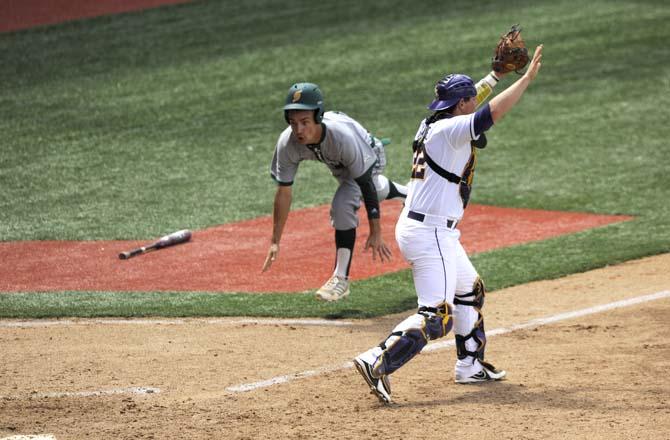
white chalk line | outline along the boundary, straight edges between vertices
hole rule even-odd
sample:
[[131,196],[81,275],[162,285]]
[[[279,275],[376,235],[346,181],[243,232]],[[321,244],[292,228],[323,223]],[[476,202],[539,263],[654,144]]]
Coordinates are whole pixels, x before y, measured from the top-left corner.
[[73,320],[69,319],[45,320],[0,321],[0,328],[31,328],[57,326],[94,325],[182,325],[190,323],[203,323],[213,325],[228,325],[232,326],[251,325],[294,326],[324,326],[341,327],[354,325],[348,321],[340,321],[321,319],[235,319],[235,320],[220,318],[216,319],[204,319],[194,318],[190,320],[182,319],[159,319],[154,320],[148,319],[89,319]]
[[14,436],[0,438],[0,440],[56,440],[56,437],[51,434],[43,434],[39,435],[12,435]]
[[148,387],[129,387],[125,388],[120,388],[104,390],[72,392],[65,392],[31,393],[26,396],[0,396],[0,400],[4,399],[11,400],[30,398],[52,398],[75,397],[94,397],[123,394],[133,394],[142,395],[157,394],[161,392],[160,388]]
[[340,365],[328,366],[287,375],[279,376],[266,380],[252,383],[244,384],[228,387],[226,389],[227,391],[236,392],[244,392],[256,389],[289,382],[294,380],[312,377],[331,372],[339,371],[353,367],[353,362],[350,361]]
[[[537,327],[561,321],[634,305],[670,297],[670,291],[663,291],[652,294],[636,297],[596,306],[541,318],[534,319],[524,323],[494,329],[486,331],[487,337],[504,334],[519,330]],[[298,373],[279,376],[266,380],[227,387],[226,391],[237,393],[245,392],[315,376],[330,372],[348,369],[353,367],[352,361],[339,365],[323,367]],[[438,351],[455,345],[454,339],[432,343],[423,348],[422,352]]]

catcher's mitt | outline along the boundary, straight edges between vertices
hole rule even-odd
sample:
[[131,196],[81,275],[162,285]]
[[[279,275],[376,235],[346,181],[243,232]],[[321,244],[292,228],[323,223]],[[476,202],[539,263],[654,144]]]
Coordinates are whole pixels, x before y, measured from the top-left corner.
[[518,74],[521,74],[520,70],[525,67],[529,60],[528,51],[521,36],[521,28],[517,25],[513,25],[507,33],[501,36],[494,53],[494,57],[492,61],[492,67],[495,72],[500,73],[506,73],[514,71]]

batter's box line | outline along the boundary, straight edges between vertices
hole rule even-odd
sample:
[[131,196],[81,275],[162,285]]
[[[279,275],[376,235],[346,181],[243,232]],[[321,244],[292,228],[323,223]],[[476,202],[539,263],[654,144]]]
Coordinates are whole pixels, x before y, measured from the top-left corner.
[[51,434],[41,434],[37,435],[13,435],[9,437],[0,438],[0,440],[56,440],[55,436]]
[[162,392],[159,388],[151,387],[128,387],[114,389],[89,391],[69,392],[35,392],[25,396],[0,396],[0,400],[4,399],[7,400],[31,399],[52,398],[77,397],[96,397],[123,394],[150,395]]
[[[534,319],[527,322],[499,328],[487,331],[487,337],[506,334],[519,330],[534,328],[562,321],[635,305],[670,297],[670,291],[661,291],[656,293],[627,299],[573,311],[561,313],[546,317]],[[240,393],[290,382],[301,379],[317,376],[328,373],[352,368],[354,363],[350,361],[340,365],[328,366],[302,372],[279,376],[266,380],[227,387],[226,391],[234,393]],[[454,339],[431,343],[424,348],[423,352],[439,351],[455,345]]]

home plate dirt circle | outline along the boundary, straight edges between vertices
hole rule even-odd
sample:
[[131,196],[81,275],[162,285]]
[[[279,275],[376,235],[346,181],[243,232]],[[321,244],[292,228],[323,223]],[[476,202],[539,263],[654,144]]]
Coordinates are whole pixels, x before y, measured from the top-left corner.
[[[460,386],[453,383],[454,351],[449,337],[434,343],[447,345],[439,350],[429,349],[391,376],[394,406],[382,407],[352,368],[327,370],[322,367],[344,365],[360,352],[377,343],[409,312],[375,319],[351,320],[348,326],[320,326],[274,321],[270,326],[252,322],[231,325],[190,318],[176,324],[157,319],[155,325],[93,324],[0,327],[0,436],[48,434],[58,438],[132,438],[249,439],[266,437],[300,439],[425,438],[426,424],[470,415],[470,423],[449,423],[449,436],[464,438],[474,433],[481,439],[659,439],[670,429],[670,388],[665,374],[670,366],[670,301],[667,297],[635,303],[652,294],[670,291],[670,253],[549,281],[536,282],[490,293],[483,311],[491,337],[487,345],[487,359],[508,372],[508,380],[479,386]],[[541,326],[524,328],[523,323],[624,301],[627,306],[585,315],[580,313]],[[289,375],[303,376],[310,371],[319,371],[308,377],[233,393],[228,388]],[[123,393],[86,394],[92,391],[124,390],[135,387],[156,388],[161,392],[143,394]],[[499,334],[496,329],[515,329]]]

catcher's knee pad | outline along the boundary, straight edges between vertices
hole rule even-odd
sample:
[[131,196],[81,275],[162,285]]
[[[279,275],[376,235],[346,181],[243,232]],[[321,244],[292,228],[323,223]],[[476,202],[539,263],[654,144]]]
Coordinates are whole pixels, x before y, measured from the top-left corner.
[[452,309],[447,303],[434,308],[430,307],[421,307],[416,314],[409,317],[398,325],[385,341],[380,344],[382,353],[373,366],[373,372],[379,376],[391,374],[418,354],[429,341],[445,336],[452,329]]
[[[477,320],[472,329],[468,334],[463,335],[455,334],[458,359],[464,359],[471,356],[480,360],[484,360],[484,355],[486,340],[483,315],[481,312],[484,304],[485,294],[485,287],[483,281],[478,277],[474,284],[473,291],[462,295],[455,295],[454,304],[472,307],[477,314]],[[471,339],[477,344],[475,350],[468,350],[466,346],[466,342]]]

